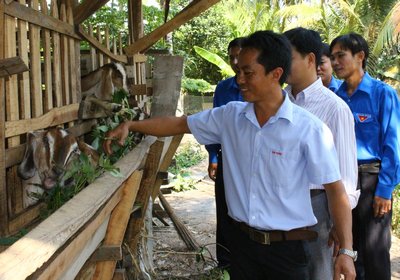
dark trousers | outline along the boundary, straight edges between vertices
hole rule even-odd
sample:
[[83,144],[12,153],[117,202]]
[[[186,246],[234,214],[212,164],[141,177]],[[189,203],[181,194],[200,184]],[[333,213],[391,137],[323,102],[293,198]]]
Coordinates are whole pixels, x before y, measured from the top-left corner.
[[226,267],[230,266],[230,253],[228,247],[228,241],[227,239],[230,233],[229,228],[228,211],[225,196],[225,191],[223,178],[222,167],[222,157],[221,153],[218,153],[218,165],[215,183],[215,193],[217,225],[216,226],[216,244],[217,242],[216,251],[217,259],[219,267]]
[[308,266],[310,257],[307,241],[289,241],[273,242],[269,245],[263,245],[252,240],[243,232],[237,227],[231,224],[230,246],[231,254],[231,261],[230,280],[306,280],[310,279]]
[[381,218],[375,218],[373,215],[373,203],[376,187],[378,180],[378,174],[379,170],[371,170],[371,172],[359,171],[358,187],[362,190],[357,207],[353,211],[353,249],[358,251],[358,258],[356,262],[356,267],[357,279],[368,280],[391,280],[390,252],[391,240],[391,226],[392,212],[387,213]]

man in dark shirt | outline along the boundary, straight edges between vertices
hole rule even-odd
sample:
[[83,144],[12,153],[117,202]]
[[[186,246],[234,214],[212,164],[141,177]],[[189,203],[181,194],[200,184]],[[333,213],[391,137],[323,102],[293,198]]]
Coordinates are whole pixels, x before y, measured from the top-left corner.
[[[222,268],[228,268],[230,265],[230,254],[228,249],[227,238],[229,234],[228,223],[227,217],[228,213],[225,197],[225,191],[222,172],[222,163],[221,148],[220,144],[215,144],[213,145],[206,145],[206,148],[209,154],[209,161],[208,172],[211,179],[215,181],[215,190],[216,212],[217,216],[216,243],[217,243],[216,250],[218,266]],[[213,101],[213,107],[220,107],[232,101],[243,101],[242,97],[240,93],[240,89],[236,81],[236,75],[217,83]],[[229,43],[228,48],[229,62],[235,74],[239,71],[237,65],[239,53],[241,49],[241,44],[242,38],[236,38]]]

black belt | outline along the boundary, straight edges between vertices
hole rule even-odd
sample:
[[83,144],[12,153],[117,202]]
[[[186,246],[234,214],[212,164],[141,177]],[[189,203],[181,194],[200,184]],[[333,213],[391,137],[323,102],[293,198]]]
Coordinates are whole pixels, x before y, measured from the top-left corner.
[[321,194],[325,192],[325,190],[323,189],[311,189],[310,192],[311,197],[314,197]]
[[287,231],[274,230],[270,231],[264,231],[253,228],[249,226],[245,223],[236,221],[230,218],[231,223],[249,236],[250,239],[261,244],[268,245],[272,242],[286,241],[309,240],[313,240],[318,237],[318,233],[314,231],[310,230],[306,228],[300,228]]
[[378,174],[380,170],[380,162],[371,162],[373,163],[360,164],[358,167],[358,172],[361,173],[369,173]]

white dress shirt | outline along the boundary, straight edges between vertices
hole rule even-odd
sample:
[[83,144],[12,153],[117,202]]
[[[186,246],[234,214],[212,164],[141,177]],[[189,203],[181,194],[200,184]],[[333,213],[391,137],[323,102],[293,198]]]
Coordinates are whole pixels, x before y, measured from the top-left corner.
[[228,210],[229,215],[235,220],[244,222],[253,227],[266,230],[287,230],[316,224],[316,219],[313,213],[309,191],[309,183],[322,184],[334,182],[340,179],[337,155],[334,145],[332,135],[328,127],[312,114],[290,102],[286,94],[285,99],[275,116],[273,116],[261,128],[256,118],[253,104],[245,102],[231,102],[226,105],[189,116],[187,121],[191,132],[200,144],[221,143],[224,166],[223,172]]
[[[359,190],[356,190],[358,177],[357,152],[354,122],[354,118],[350,109],[346,103],[334,93],[323,85],[321,78],[318,78],[315,82],[294,97],[290,85],[284,89],[289,95],[292,102],[312,113],[325,123],[330,129],[333,135],[336,150],[338,154],[339,164],[342,180],[349,198],[349,201],[352,209],[356,207],[360,193]],[[310,189],[322,189],[324,186],[311,184]]]

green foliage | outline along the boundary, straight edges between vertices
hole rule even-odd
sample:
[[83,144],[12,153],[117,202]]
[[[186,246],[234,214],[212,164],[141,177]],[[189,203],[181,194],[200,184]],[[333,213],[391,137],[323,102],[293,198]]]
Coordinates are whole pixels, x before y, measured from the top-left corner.
[[[212,84],[215,84],[222,79],[221,73],[219,72],[218,67],[205,60],[196,54],[194,46],[197,46],[206,49],[210,52],[214,53],[227,60],[227,47],[230,41],[234,38],[229,29],[225,27],[225,11],[222,3],[218,3],[198,16],[174,31],[173,36],[173,53],[184,56],[185,60],[184,72],[186,77],[193,78],[201,78]],[[177,1],[184,6],[190,1]],[[179,3],[173,3],[176,5]]]
[[399,186],[397,186],[394,191],[392,197],[393,195],[393,201],[392,220],[392,230],[395,235],[400,238],[400,193]]
[[235,73],[232,69],[230,65],[226,62],[219,56],[207,50],[197,46],[193,46],[197,54],[211,63],[217,66],[220,70],[223,77],[224,78],[230,77],[235,75]]
[[213,93],[215,89],[215,87],[211,85],[206,81],[202,79],[198,79],[184,78],[182,81],[182,86],[181,84],[182,90],[183,92],[191,95],[200,96],[206,95],[208,93]]
[[168,168],[168,172],[172,173],[174,176],[174,187],[173,187],[175,191],[182,191],[191,189],[195,188],[194,181],[190,177],[187,169],[201,162],[205,157],[204,153],[202,153],[200,144],[186,144],[179,148],[179,151],[175,155],[173,159],[173,164]]
[[119,169],[113,166],[110,161],[105,155],[101,155],[98,165],[94,166],[90,161],[87,155],[81,153],[78,160],[73,162],[72,166],[66,172],[64,179],[74,178],[74,182],[73,186],[67,187],[61,187],[58,185],[54,188],[43,194],[42,198],[48,207],[41,212],[42,218],[46,218],[78,193],[86,186],[91,183],[103,173],[106,172],[110,172],[114,177],[123,176],[119,173]]

